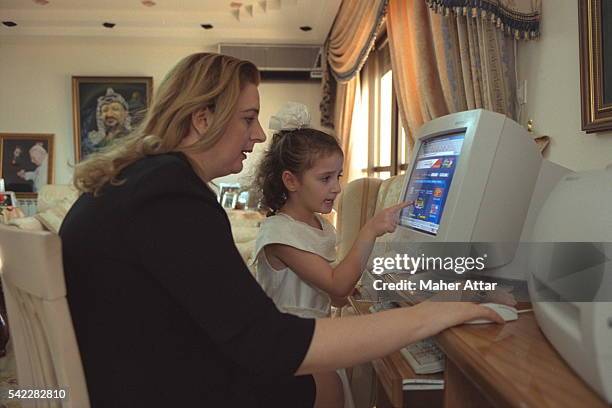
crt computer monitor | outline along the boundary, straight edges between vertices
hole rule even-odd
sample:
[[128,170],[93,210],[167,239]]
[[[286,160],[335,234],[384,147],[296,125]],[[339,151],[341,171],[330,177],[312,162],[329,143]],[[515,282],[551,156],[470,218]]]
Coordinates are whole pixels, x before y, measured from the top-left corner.
[[421,142],[411,174],[404,193],[404,201],[414,201],[414,205],[402,212],[400,219],[402,225],[429,235],[436,236],[440,227],[440,223],[454,175],[457,166],[465,136],[465,131],[460,131],[456,133],[442,134],[425,139]]
[[532,138],[524,128],[504,115],[480,109],[451,114],[431,121],[423,125],[416,135],[416,140],[400,199],[402,201],[412,200],[415,204],[401,211],[399,226],[390,239],[400,248],[409,246],[412,254],[420,255],[421,249],[429,255],[460,256],[488,254],[487,268],[498,267],[511,261],[520,237],[542,161],[539,151]]

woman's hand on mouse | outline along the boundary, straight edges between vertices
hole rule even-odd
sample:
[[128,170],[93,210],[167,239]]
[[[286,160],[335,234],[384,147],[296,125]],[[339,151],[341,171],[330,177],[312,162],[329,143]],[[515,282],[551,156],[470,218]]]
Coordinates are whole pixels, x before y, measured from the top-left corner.
[[426,309],[426,315],[431,316],[430,323],[434,323],[431,328],[435,331],[428,335],[434,335],[447,328],[455,326],[474,319],[486,319],[501,324],[505,323],[503,318],[489,308],[470,302],[445,302],[425,301],[413,307],[423,308]]

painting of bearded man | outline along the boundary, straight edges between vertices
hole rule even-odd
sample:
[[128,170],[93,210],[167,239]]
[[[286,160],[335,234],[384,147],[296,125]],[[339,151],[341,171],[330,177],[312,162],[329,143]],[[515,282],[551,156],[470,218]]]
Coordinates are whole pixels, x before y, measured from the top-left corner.
[[152,89],[152,77],[73,77],[73,99],[75,154],[75,162],[79,162],[91,154],[105,148],[117,140],[130,134],[143,119],[151,97]]

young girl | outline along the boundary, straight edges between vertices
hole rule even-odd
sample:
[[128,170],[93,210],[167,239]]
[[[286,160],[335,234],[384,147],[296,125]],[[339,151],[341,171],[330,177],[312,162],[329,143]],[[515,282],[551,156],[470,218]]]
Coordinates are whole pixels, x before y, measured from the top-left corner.
[[[270,209],[271,215],[262,224],[257,238],[255,250],[256,278],[281,311],[308,318],[329,317],[332,301],[342,302],[353,290],[365,267],[376,237],[395,230],[400,210],[409,204],[402,204],[384,210],[369,220],[360,231],[358,238],[346,257],[335,266],[330,265],[335,261],[336,234],[334,227],[320,215],[330,213],[334,202],[341,190],[339,180],[342,174],[343,162],[343,153],[336,139],[326,133],[301,126],[307,124],[308,114],[304,107],[294,103],[288,110],[275,116],[271,122],[280,131],[276,133],[257,173],[256,180],[263,193],[263,203]],[[317,400],[323,406],[354,407],[344,370],[314,374],[317,387]]]

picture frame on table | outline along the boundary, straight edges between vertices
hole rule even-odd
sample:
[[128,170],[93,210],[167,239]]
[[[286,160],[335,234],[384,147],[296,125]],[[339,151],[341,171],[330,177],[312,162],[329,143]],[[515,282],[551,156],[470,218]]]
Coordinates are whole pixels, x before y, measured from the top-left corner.
[[137,127],[144,118],[152,97],[153,77],[72,76],[73,132],[75,155],[75,163],[79,162],[86,158],[89,154],[97,152],[109,145],[114,141],[126,136]]
[[218,186],[219,189],[218,200],[222,207],[226,209],[234,209],[236,206],[241,187],[239,183],[233,183],[221,182]]
[[16,207],[17,205],[17,200],[16,195],[14,192],[10,191],[0,191],[0,207]]
[[4,180],[5,190],[15,192],[17,198],[36,198],[38,192],[44,185],[53,183],[54,134],[38,133],[0,133],[0,175]]

